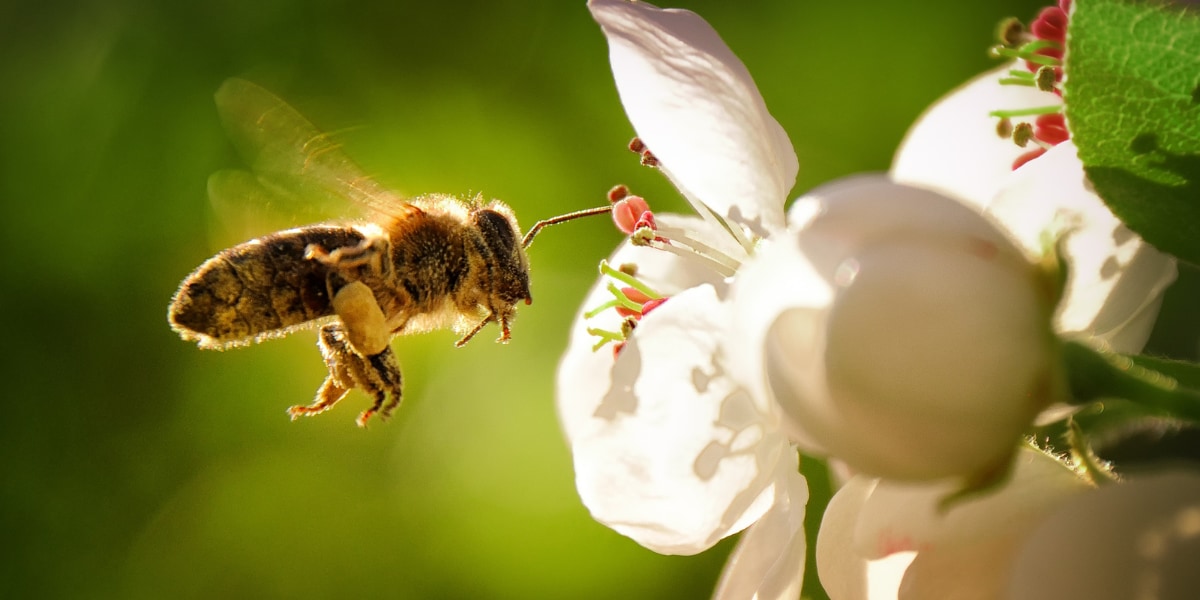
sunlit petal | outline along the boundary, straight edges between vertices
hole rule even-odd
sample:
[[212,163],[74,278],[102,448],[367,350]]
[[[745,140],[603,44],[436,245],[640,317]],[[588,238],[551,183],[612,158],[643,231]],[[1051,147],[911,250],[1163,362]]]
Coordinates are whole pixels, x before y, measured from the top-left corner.
[[[804,256],[792,235],[781,235],[760,249],[760,253],[740,270],[731,290],[734,307],[730,332],[728,339],[730,371],[743,385],[764,411],[772,410],[774,403],[767,378],[767,372],[763,367],[767,335],[779,315],[786,310],[808,310],[814,328],[822,322],[833,299],[834,287]],[[789,438],[807,452],[823,454],[825,449],[801,427],[795,427],[789,419],[780,424],[788,429]],[[806,361],[794,355],[793,368],[805,371],[803,379],[819,381],[823,377],[821,360]],[[807,334],[810,344],[798,344],[797,348],[808,348],[815,352],[820,349],[822,332],[815,329]],[[803,335],[799,332],[792,332],[797,338]]]
[[769,427],[750,399],[725,373],[719,354],[719,332],[727,310],[709,284],[685,290],[642,319],[613,367],[612,382],[588,422],[579,424],[572,438],[577,488],[584,503],[598,521],[660,553],[687,554],[698,552],[755,521],[772,505],[777,461],[786,455],[787,445],[781,434]]
[[776,497],[772,508],[743,534],[726,565],[714,596],[715,600],[736,600],[753,598],[757,600],[784,599],[790,600],[798,598],[804,574],[806,545],[804,526],[805,506],[808,500],[807,482],[797,471],[795,461],[780,460],[776,483]]
[[987,210],[1003,223],[1032,253],[1041,253],[1046,246],[1047,232],[1066,231],[1065,252],[1069,270],[1069,281],[1055,321],[1061,333],[1087,335],[1107,341],[1119,352],[1139,352],[1148,337],[1164,291],[1176,278],[1176,260],[1148,244],[1118,220],[1095,193],[1087,181],[1073,143],[1068,141],[1060,144],[1016,171],[1005,181],[998,196],[989,203]]
[[817,564],[822,583],[833,599],[952,598],[998,598],[1018,541],[1052,511],[1072,497],[1092,488],[1055,458],[1026,447],[1017,456],[1011,481],[993,492],[941,509],[940,502],[957,488],[953,482],[916,485],[883,481],[859,476],[851,479],[830,501],[817,540]]
[[[586,331],[590,326],[619,331],[621,319],[614,310],[605,311],[590,319],[585,319],[583,313],[606,302],[611,296],[606,290],[607,281],[600,278],[587,294],[572,324],[568,346],[560,362],[557,374],[557,404],[560,419],[569,442],[574,440],[581,428],[591,423],[594,414],[611,386],[614,361],[610,346],[592,351],[596,339]],[[713,271],[696,262],[685,261],[677,255],[645,247],[638,247],[625,240],[607,260],[615,267],[627,263],[636,265],[639,279],[664,295],[672,295],[703,283],[721,287],[724,283]],[[656,217],[661,225],[696,231],[707,239],[712,237],[711,226],[699,218],[661,214]]]
[[645,3],[614,0],[590,0],[589,8],[609,41],[611,64],[621,100],[637,134],[657,158],[678,188],[690,199],[706,205],[716,213],[751,227],[760,234],[781,228],[783,221],[783,205],[799,171],[796,156],[787,135],[768,111],[748,71],[707,22],[691,11],[672,9],[663,10]]
[[829,597],[838,600],[895,600],[903,575],[916,554],[912,551],[899,551],[883,558],[871,559],[856,544],[860,515],[878,480],[861,476],[851,478],[834,496],[826,508],[818,534],[815,551],[819,578]]
[[1068,497],[1089,489],[1089,485],[1060,461],[1044,453],[1024,447],[1015,457],[1011,479],[995,491],[957,503],[947,510],[939,508],[940,501],[957,488],[957,481],[920,485],[880,481],[863,505],[856,542],[861,550],[871,558],[881,557],[899,550],[923,550],[935,545],[944,549],[966,546],[1022,525],[1029,526]]

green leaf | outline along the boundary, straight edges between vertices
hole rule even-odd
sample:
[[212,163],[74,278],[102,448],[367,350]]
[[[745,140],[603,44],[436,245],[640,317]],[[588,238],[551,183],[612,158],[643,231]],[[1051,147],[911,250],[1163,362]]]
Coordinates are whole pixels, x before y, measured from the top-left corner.
[[1062,355],[1067,371],[1067,382],[1074,403],[1082,404],[1114,398],[1127,400],[1139,406],[1145,414],[1176,419],[1200,425],[1200,391],[1190,387],[1184,382],[1156,368],[1171,369],[1190,380],[1195,372],[1187,363],[1142,357],[1133,358],[1117,354],[1105,349],[1093,348],[1081,342],[1065,341],[1062,347]]
[[1200,14],[1164,4],[1126,0],[1077,0],[1069,22],[1065,70],[1066,76],[1064,95],[1071,133],[1087,173],[1098,193],[1119,218],[1157,248],[1200,265]]
[[1138,366],[1157,372],[1174,379],[1182,386],[1200,390],[1200,364],[1188,361],[1178,360],[1142,355],[1136,355],[1128,357]]

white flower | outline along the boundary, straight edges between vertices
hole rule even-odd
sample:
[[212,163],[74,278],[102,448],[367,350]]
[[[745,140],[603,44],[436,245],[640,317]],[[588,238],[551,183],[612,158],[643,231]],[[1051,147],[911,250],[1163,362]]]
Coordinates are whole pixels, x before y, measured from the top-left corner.
[[[805,481],[797,472],[795,443],[817,451],[854,452],[865,434],[874,437],[863,456],[897,454],[912,477],[971,474],[1006,459],[1017,446],[1017,434],[1043,402],[1048,374],[1050,294],[1020,250],[978,214],[943,196],[875,178],[846,181],[799,200],[786,230],[782,208],[798,168],[789,141],[769,112],[745,68],[707,23],[693,13],[613,0],[593,0],[588,4],[608,39],[616,84],[635,131],[700,217],[657,216],[654,248],[624,243],[608,262],[636,264],[638,285],[669,300],[639,318],[634,334],[618,334],[623,322],[612,310],[581,312],[557,375],[560,419],[573,453],[579,496],[598,521],[658,552],[691,554],[749,526],[721,579],[719,596],[795,597],[803,574]],[[905,457],[904,431],[912,427],[931,440],[951,440]],[[593,352],[593,335],[601,330],[626,341],[618,354]],[[613,295],[603,277],[589,294],[583,308],[604,307]],[[773,391],[780,384],[815,387],[815,396],[787,388],[782,407]],[[931,402],[918,393],[929,377],[942,386]],[[971,385],[970,403],[955,402],[959,384]],[[931,333],[920,326],[932,316],[946,325]],[[844,413],[828,419],[828,400]],[[798,321],[796,307],[814,311]],[[767,341],[776,352],[763,361]],[[980,433],[981,422],[999,426]],[[795,406],[812,401],[815,410]]]
[[1013,65],[1006,65],[979,76],[935,103],[910,129],[893,162],[891,174],[896,181],[936,190],[978,206],[1004,224],[1031,254],[1045,254],[1048,239],[1065,232],[1063,247],[1070,277],[1055,321],[1059,333],[1108,342],[1115,351],[1138,353],[1149,336],[1165,290],[1176,278],[1176,259],[1158,251],[1125,227],[1093,192],[1070,141],[1059,144],[1014,172],[1011,163],[1025,150],[995,134],[995,121],[987,115],[991,110],[1033,108],[1061,103],[1060,97],[1021,86],[1001,85],[997,80]]
[[[1056,236],[1070,275],[1055,317],[1055,329],[1063,335],[1102,341],[1121,352],[1137,352],[1145,344],[1165,290],[1176,277],[1175,259],[1152,248],[1117,220],[1090,187],[1071,141],[1062,142],[1013,172],[1010,166],[1024,150],[996,136],[989,110],[1031,108],[1060,102],[1059,97],[1016,86],[1001,86],[997,80],[1008,65],[976,78],[931,107],[911,129],[895,160],[891,175],[895,180],[957,197],[997,219],[1035,260],[1049,251]],[[817,552],[822,581],[833,598],[959,597],[964,598],[1003,598],[1010,566],[1035,523],[1079,486],[1062,469],[1031,475],[1032,465],[1049,461],[1026,454],[1017,462],[1015,478],[992,496],[955,508],[935,527],[913,516],[930,512],[950,489],[947,484],[913,487],[858,477],[836,494],[822,526]],[[992,506],[970,520],[972,537],[946,537],[972,506]],[[864,541],[882,533],[905,544],[881,547]],[[1019,519],[1004,517],[1005,507],[1025,510]],[[1059,560],[1043,557],[1044,565]]]
[[[611,264],[636,263],[638,280],[671,299],[639,320],[636,332],[615,358],[611,352],[593,352],[589,328],[620,329],[620,319],[612,310],[576,322],[558,373],[558,405],[562,425],[572,449],[580,497],[596,519],[659,553],[695,554],[754,523],[731,558],[720,589],[725,596],[796,597],[803,572],[805,548],[802,524],[808,489],[797,471],[797,456],[780,427],[777,407],[747,392],[728,372],[722,343],[730,320],[725,277],[750,255],[757,237],[783,228],[783,206],[797,173],[797,160],[785,134],[768,112],[747,70],[703,19],[691,12],[610,0],[591,0],[588,7],[608,38],[614,77],[634,129],[702,218],[656,215],[660,234],[673,241],[670,249],[691,248],[680,255],[624,243],[610,259]],[[611,297],[601,280],[583,305],[593,308]]]

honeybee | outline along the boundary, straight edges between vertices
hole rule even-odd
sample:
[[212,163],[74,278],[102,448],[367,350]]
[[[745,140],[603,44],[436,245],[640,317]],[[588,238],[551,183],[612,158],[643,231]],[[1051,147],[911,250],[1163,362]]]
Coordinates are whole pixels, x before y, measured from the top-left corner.
[[[197,342],[200,348],[222,350],[289,334],[300,329],[319,327],[318,344],[328,372],[312,403],[287,409],[292,419],[324,413],[356,387],[373,397],[373,404],[356,418],[361,427],[374,415],[389,416],[402,400],[402,371],[389,343],[394,336],[451,327],[463,335],[455,344],[461,347],[493,321],[501,327],[499,342],[508,342],[518,303],[532,303],[526,249],[542,227],[584,216],[609,213],[609,205],[540,221],[522,239],[515,215],[505,203],[435,194],[406,199],[382,187],[353,163],[329,136],[321,133],[297,111],[263,87],[241,79],[228,79],[216,93],[217,108],[232,138],[263,181],[281,177],[329,196],[348,199],[373,217],[368,222],[319,224],[268,234],[217,253],[184,279],[169,305],[168,323],[185,340]],[[210,191],[224,172],[210,178]]]

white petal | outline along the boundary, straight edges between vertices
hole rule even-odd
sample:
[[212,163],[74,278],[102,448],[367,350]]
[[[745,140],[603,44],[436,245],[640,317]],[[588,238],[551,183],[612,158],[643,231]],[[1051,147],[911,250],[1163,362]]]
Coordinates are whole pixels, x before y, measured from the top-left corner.
[[919,485],[880,481],[863,505],[855,541],[858,549],[870,558],[878,558],[900,550],[925,550],[936,548],[950,552],[1023,527],[1030,528],[1070,496],[1087,491],[1090,486],[1053,457],[1026,447],[1015,458],[1012,478],[995,491],[954,504],[946,511],[939,507],[940,501],[957,488],[950,482]]
[[[790,236],[763,243],[757,256],[743,265],[733,283],[731,294],[734,310],[728,339],[730,371],[760,404],[760,410],[769,411],[775,408],[764,368],[764,346],[768,332],[779,314],[786,310],[804,308],[812,312],[815,322],[819,322],[830,306],[834,291],[831,284],[822,274],[817,272]],[[796,427],[788,420],[780,424],[788,429],[788,437],[807,453],[825,454],[825,449],[802,428]],[[813,361],[808,376],[822,378],[820,361]]]
[[953,598],[957,600],[1000,600],[1006,588],[1008,573],[1014,558],[1015,548],[1022,542],[1020,532],[1006,531],[964,547],[957,547],[952,550],[931,550],[918,552],[905,571],[898,594],[899,600],[922,600],[928,598]]
[[652,550],[669,554],[697,553],[754,522],[772,505],[775,468],[788,449],[786,441],[724,372],[719,355],[719,344],[727,313],[711,285],[703,285],[682,292],[642,319],[613,367],[613,382],[589,421],[576,428],[572,440],[578,492],[594,518]]
[[1194,598],[1200,588],[1200,484],[1200,473],[1183,469],[1139,478],[1133,477],[1127,483],[1107,486],[1071,499],[1045,520],[1026,540],[1014,568],[1010,597],[1031,600],[1054,598],[1087,598],[1097,600],[1137,598]]
[[727,562],[714,595],[715,600],[753,599],[757,600],[782,599],[792,600],[799,597],[804,574],[806,545],[804,526],[805,506],[808,500],[807,482],[796,470],[796,462],[783,460],[779,464],[776,482],[776,498],[771,509],[744,533]]
[[949,196],[959,198],[981,208],[991,199],[1001,182],[1011,172],[1013,160],[1031,148],[1021,148],[1011,141],[996,134],[997,119],[988,115],[991,110],[1031,108],[1061,104],[1059,96],[1028,87],[1013,85],[1000,85],[998,81],[1010,69],[1024,67],[1010,63],[976,77],[938,101],[925,112],[909,130],[893,161],[891,176],[898,182],[933,189]]
[[1064,465],[1048,455],[1026,448],[1019,454],[1012,479],[997,491],[952,506],[947,512],[939,508],[940,501],[956,487],[949,483],[906,485],[858,476],[851,479],[830,501],[817,540],[817,565],[821,580],[832,599],[953,598],[995,598],[1000,595],[1005,574],[1020,540],[1046,516],[1073,496],[1087,492],[1091,488]]
[[671,9],[663,10],[645,3],[614,0],[589,0],[589,8],[609,41],[610,59],[621,100],[637,133],[677,186],[691,201],[703,203],[716,213],[751,227],[759,234],[782,227],[784,203],[798,172],[797,158],[786,134],[768,111],[747,69],[706,21],[691,11]]
[[855,544],[861,513],[878,480],[859,476],[850,479],[832,498],[823,517],[816,544],[817,567],[821,583],[830,598],[837,600],[896,600],[903,575],[916,554],[912,551],[898,552],[883,558],[872,559]]
[[1048,231],[1066,229],[1065,252],[1069,270],[1069,281],[1056,318],[1057,329],[1062,333],[1088,335],[1108,341],[1117,351],[1133,353],[1140,351],[1150,333],[1164,291],[1176,278],[1176,260],[1148,244],[1119,221],[1092,190],[1072,142],[1068,141],[1058,145],[1036,160],[1026,164],[1007,179],[996,198],[989,203],[987,210],[999,220],[1033,253],[1042,253]]

